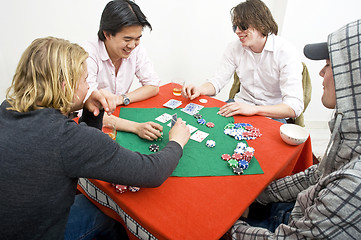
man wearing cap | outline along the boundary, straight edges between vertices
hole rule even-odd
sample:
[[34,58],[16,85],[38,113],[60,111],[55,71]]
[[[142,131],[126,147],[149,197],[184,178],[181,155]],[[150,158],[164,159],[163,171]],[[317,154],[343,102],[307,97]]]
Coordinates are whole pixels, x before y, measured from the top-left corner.
[[350,23],[329,35],[327,43],[305,45],[304,52],[307,58],[314,60],[326,60],[326,64],[320,72],[323,79],[324,92],[322,98],[322,102],[325,107],[335,109],[335,114],[329,124],[332,135],[325,154],[320,164],[314,165],[302,172],[272,182],[258,197],[255,203],[250,206],[248,218],[240,218],[229,231],[233,239],[239,239],[361,239],[361,213],[360,209],[361,195],[361,93],[361,20]]

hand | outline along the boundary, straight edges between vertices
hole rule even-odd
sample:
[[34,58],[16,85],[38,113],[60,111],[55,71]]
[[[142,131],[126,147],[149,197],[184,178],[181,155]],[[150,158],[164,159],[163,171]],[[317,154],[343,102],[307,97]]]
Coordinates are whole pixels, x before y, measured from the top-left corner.
[[188,126],[186,126],[185,122],[180,118],[178,118],[177,121],[170,131],[169,134],[169,140],[171,141],[175,141],[181,145],[182,147],[183,148],[186,144],[188,141],[190,137],[190,132]]
[[257,114],[257,106],[255,106],[243,103],[237,102],[231,102],[233,103],[228,103],[221,107],[218,113],[219,114],[222,116],[227,117],[228,117],[239,114],[247,116],[252,116]]
[[161,137],[161,132],[163,131],[163,127],[159,124],[152,122],[147,122],[143,123],[138,123],[136,126],[136,128],[135,133],[141,138],[153,141],[154,140],[159,139],[157,138]]
[[193,85],[187,85],[189,86],[185,86],[182,90],[182,96],[186,98],[190,98],[188,99],[192,100],[196,98],[201,95],[199,94],[201,93],[199,89],[200,88],[198,88]]
[[121,102],[121,97],[113,94],[103,89],[99,90],[96,90],[92,92],[92,93],[85,103],[85,107],[90,111],[93,112],[94,116],[98,116],[100,109],[104,108],[105,112],[109,115],[110,115],[115,111],[117,104],[118,106]]

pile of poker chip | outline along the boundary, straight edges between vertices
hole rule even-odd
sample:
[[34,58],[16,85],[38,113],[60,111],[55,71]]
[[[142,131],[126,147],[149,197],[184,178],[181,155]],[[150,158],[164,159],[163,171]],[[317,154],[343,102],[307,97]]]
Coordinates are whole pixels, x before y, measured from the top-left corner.
[[228,135],[235,138],[237,140],[248,140],[255,139],[258,137],[262,136],[259,129],[254,127],[250,124],[246,123],[228,123],[224,128],[224,134]]
[[209,128],[212,128],[216,125],[212,122],[208,122],[203,118],[201,114],[197,113],[193,115],[197,120],[197,123],[201,125],[205,125]]
[[247,146],[247,144],[243,142],[239,142],[234,150],[234,152],[232,155],[228,154],[222,154],[221,158],[228,163],[229,167],[232,168],[233,172],[238,175],[240,175],[244,173],[242,172],[248,168],[255,151],[254,148]]
[[128,191],[129,190],[131,192],[137,192],[141,189],[139,187],[131,186],[129,186],[117,184],[112,183],[111,185],[114,187],[116,192],[119,193],[124,193]]

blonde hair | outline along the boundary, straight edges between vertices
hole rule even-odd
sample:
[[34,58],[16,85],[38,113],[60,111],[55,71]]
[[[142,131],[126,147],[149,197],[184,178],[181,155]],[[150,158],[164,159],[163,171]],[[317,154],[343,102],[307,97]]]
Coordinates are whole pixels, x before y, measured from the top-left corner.
[[20,112],[26,112],[44,108],[53,108],[58,110],[62,113],[68,113],[71,109],[75,92],[77,89],[79,80],[86,65],[82,64],[86,61],[88,55],[84,49],[78,45],[65,40],[52,37],[35,39],[24,52],[19,62],[11,85],[7,91],[6,98],[10,105],[9,110],[14,110]]

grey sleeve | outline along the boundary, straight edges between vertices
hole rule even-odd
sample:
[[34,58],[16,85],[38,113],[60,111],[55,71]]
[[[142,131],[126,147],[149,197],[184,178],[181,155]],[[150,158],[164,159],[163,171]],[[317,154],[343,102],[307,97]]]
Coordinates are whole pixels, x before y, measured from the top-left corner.
[[106,135],[97,129],[80,124],[81,125],[73,126],[64,134],[67,136],[62,139],[66,139],[62,144],[64,170],[69,177],[80,178],[78,177],[92,178],[119,184],[143,187],[155,187],[159,186],[169,177],[176,167],[183,152],[182,148],[177,142],[171,141],[160,151],[156,153],[147,155],[132,151],[121,146]]

